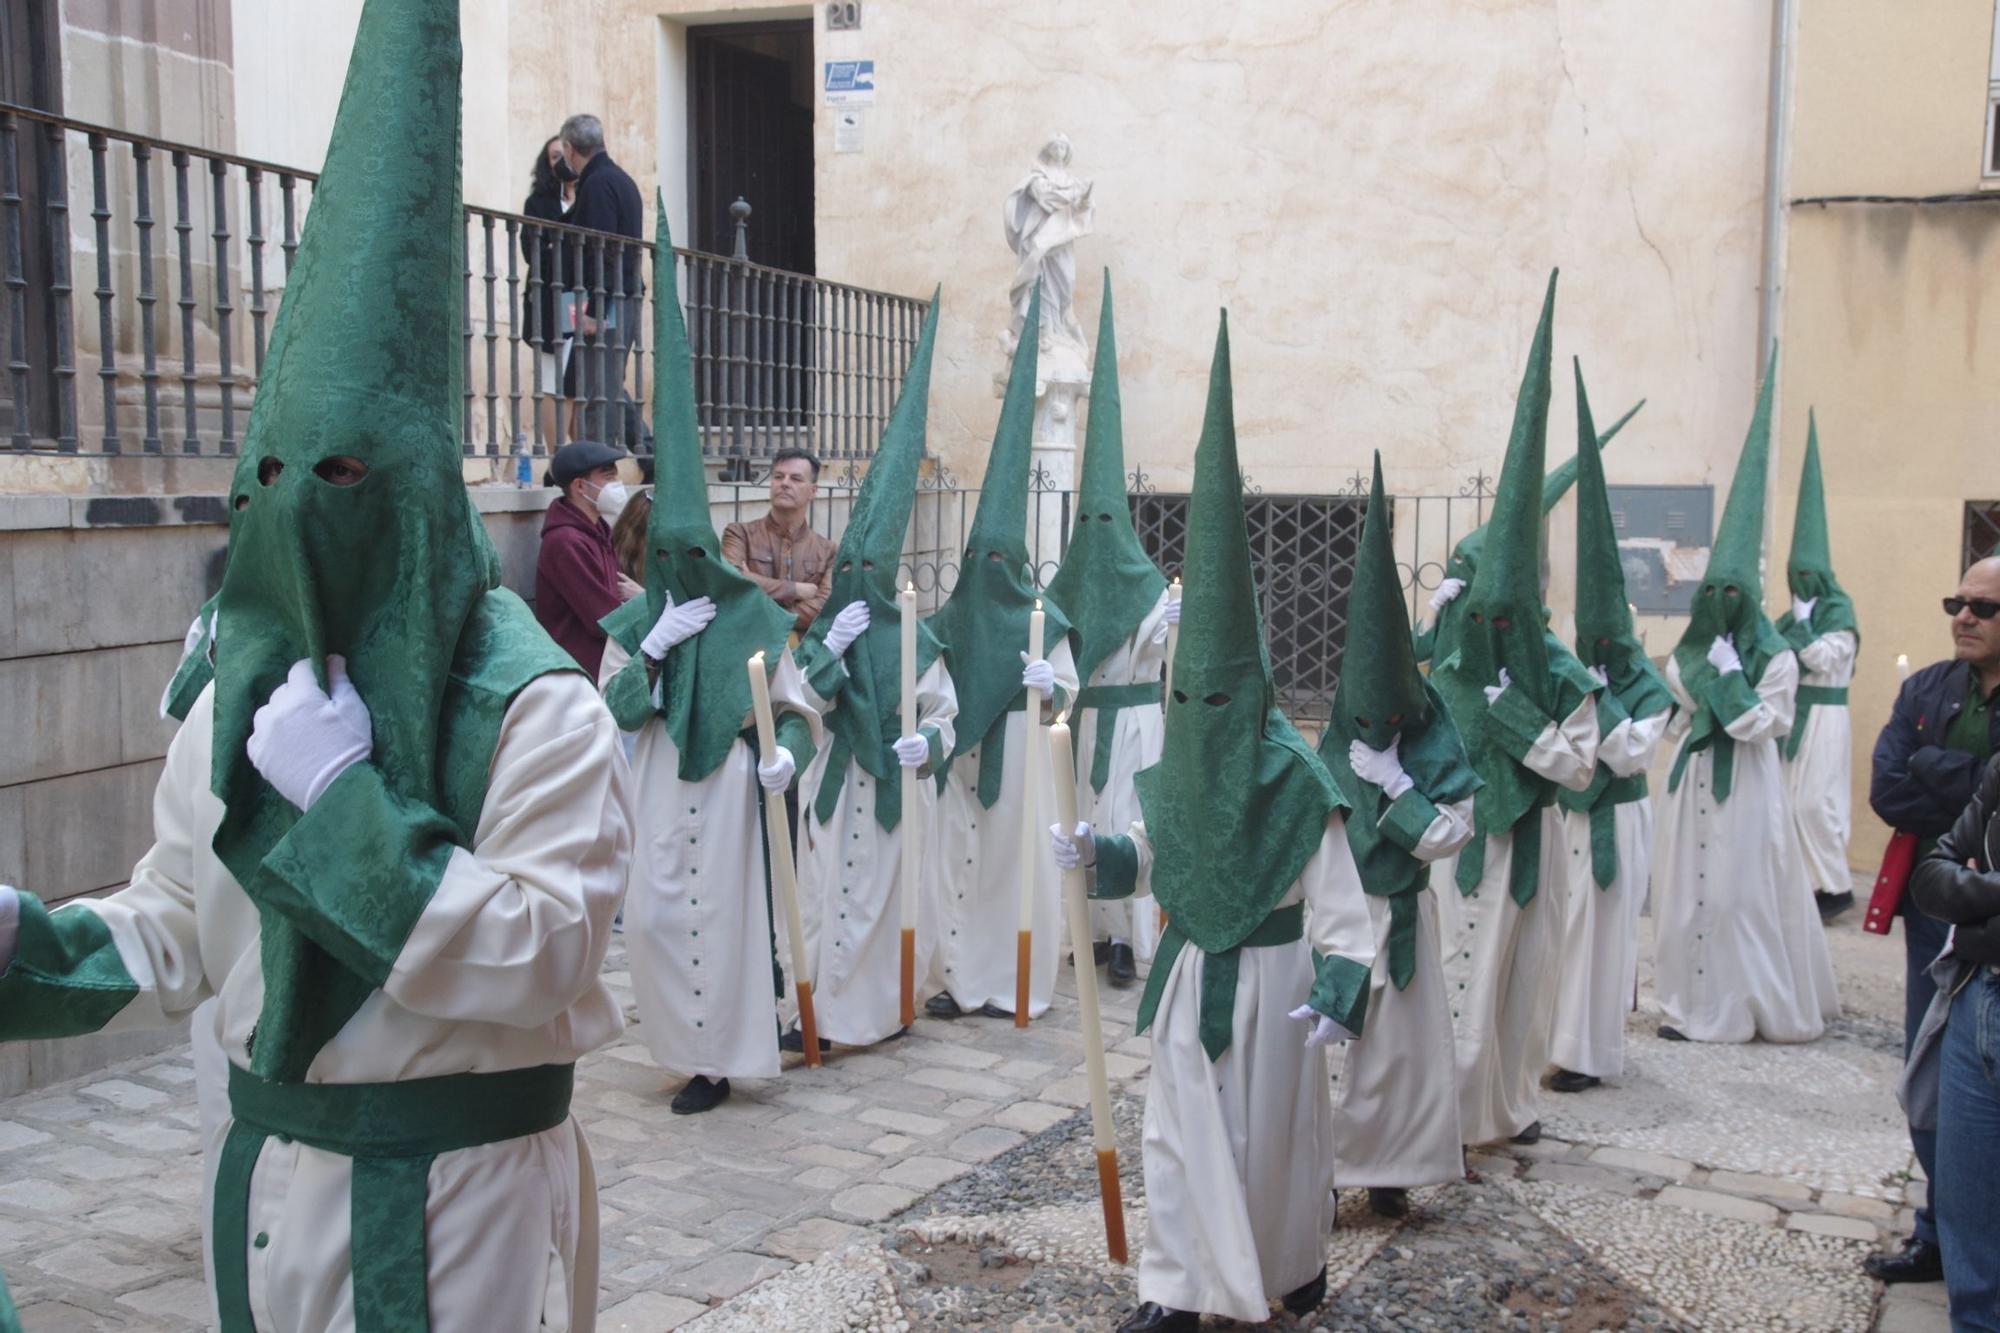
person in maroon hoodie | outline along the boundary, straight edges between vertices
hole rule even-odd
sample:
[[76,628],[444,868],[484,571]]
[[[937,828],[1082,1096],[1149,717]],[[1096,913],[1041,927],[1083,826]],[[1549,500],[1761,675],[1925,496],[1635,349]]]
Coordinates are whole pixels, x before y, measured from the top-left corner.
[[552,460],[548,482],[563,491],[547,510],[538,559],[534,611],[543,628],[596,680],[606,636],[598,622],[642,589],[620,571],[610,536],[609,521],[615,519],[629,493],[618,477],[616,463],[627,456],[624,450],[596,441],[575,441],[559,449]]

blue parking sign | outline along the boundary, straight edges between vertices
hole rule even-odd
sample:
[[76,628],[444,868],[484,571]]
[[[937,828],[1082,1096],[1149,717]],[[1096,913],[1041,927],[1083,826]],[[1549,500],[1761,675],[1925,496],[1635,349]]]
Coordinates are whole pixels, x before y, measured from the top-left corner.
[[824,61],[824,94],[826,104],[830,106],[872,105],[875,100],[874,62],[869,60]]

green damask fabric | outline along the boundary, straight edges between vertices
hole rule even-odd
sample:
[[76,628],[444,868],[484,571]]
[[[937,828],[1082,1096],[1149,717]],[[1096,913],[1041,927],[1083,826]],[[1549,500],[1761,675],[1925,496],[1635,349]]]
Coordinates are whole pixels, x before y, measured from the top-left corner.
[[[752,705],[746,663],[755,652],[764,651],[768,671],[775,672],[785,651],[794,616],[724,559],[710,513],[691,358],[664,205],[656,196],[656,230],[653,263],[655,375],[654,412],[656,482],[649,524],[644,593],[603,619],[602,626],[631,656],[616,685],[629,713],[657,711],[677,748],[681,781],[700,782],[721,765],[741,732]],[[648,678],[651,666],[639,647],[667,606],[705,596],[715,601],[716,615],[705,629],[671,648],[660,665],[657,710],[632,708],[632,699],[655,697]]]
[[203,604],[197,616],[198,629],[193,645],[186,650],[165,693],[163,702],[166,714],[178,722],[184,721],[200,694],[214,678],[212,655],[215,644],[212,628],[220,594]]
[[51,914],[37,896],[24,892],[19,895],[15,955],[10,966],[0,974],[0,1040],[11,1041],[63,1038],[99,1031],[137,995],[139,987],[124,966],[107,925],[88,905],[79,902]]

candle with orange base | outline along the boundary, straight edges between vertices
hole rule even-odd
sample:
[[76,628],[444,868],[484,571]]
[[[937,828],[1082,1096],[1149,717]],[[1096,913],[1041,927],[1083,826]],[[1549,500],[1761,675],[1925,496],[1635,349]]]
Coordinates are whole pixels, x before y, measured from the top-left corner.
[[[1029,1023],[1034,894],[1041,857],[1037,855],[1040,831],[1038,797],[1043,761],[1040,744],[1045,732],[1041,719],[1043,699],[1040,689],[1027,688],[1021,802],[1021,841],[1015,1027],[1024,1029]],[[1041,660],[1044,652],[1045,614],[1038,598],[1029,619],[1028,661]]]
[[[917,770],[904,770],[900,776],[901,806],[901,862],[899,892],[901,933],[899,1022],[905,1026],[914,1023],[916,934],[918,923],[918,887],[923,829]],[[908,581],[898,596],[901,660],[901,736],[917,735],[916,664],[917,628],[916,593]]]
[[[806,1065],[818,1066],[821,1062],[811,982],[808,978],[803,928],[796,887],[796,871],[783,792],[764,792],[768,860],[774,892],[784,913],[799,1008],[800,1030]],[[765,656],[760,650],[748,660],[747,667],[750,682],[760,758],[768,764],[777,749]]]

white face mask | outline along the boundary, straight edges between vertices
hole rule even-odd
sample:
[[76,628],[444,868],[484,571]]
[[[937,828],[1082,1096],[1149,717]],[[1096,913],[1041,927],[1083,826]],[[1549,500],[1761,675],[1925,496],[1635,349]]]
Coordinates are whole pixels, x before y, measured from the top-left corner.
[[615,480],[603,486],[594,497],[594,504],[599,514],[608,522],[615,522],[628,502],[630,494],[627,485],[621,481]]

